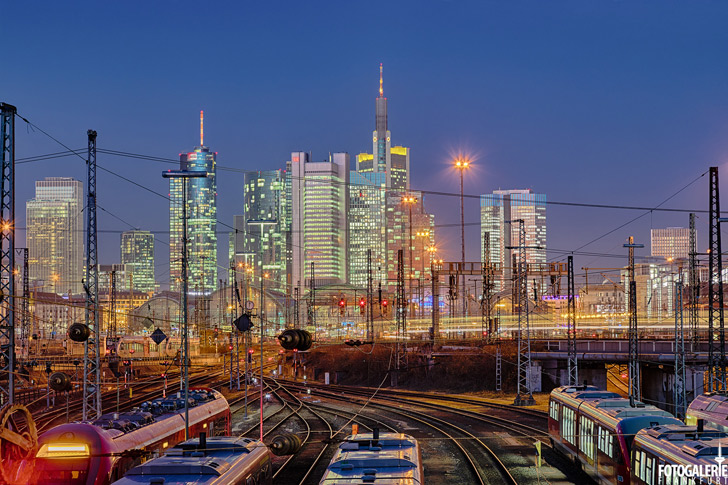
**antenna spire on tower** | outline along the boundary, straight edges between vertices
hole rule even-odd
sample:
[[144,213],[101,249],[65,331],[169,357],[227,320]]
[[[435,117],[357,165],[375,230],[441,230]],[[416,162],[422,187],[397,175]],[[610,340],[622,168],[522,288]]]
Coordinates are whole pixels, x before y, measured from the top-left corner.
[[379,93],[380,97],[383,97],[383,66],[381,62],[380,65],[380,82]]
[[200,112],[200,146],[204,146],[203,139],[204,141],[204,113],[202,109]]

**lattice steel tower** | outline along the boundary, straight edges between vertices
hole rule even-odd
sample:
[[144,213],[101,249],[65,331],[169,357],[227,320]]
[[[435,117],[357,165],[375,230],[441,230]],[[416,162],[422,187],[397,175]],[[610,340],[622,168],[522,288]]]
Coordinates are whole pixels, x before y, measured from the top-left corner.
[[629,397],[632,404],[640,399],[640,371],[639,358],[637,312],[636,285],[635,279],[634,252],[634,248],[643,248],[644,244],[634,244],[634,236],[630,236],[628,244],[622,245],[628,249],[629,275],[629,359],[628,363],[629,381]]
[[674,310],[675,318],[675,374],[674,397],[674,415],[680,419],[685,418],[687,405],[686,391],[685,345],[683,319],[683,298],[682,300],[683,286],[681,279],[675,282]]
[[568,355],[568,385],[573,386],[578,385],[578,367],[576,349],[576,310],[574,277],[573,260],[573,256],[568,256],[568,273],[567,277],[568,319],[567,325]]
[[718,177],[718,167],[710,167],[709,220],[709,279],[708,284],[709,292],[708,313],[709,335],[708,375],[709,381],[709,391],[726,392],[726,369],[725,346],[724,315],[723,306],[724,300],[723,295],[720,220],[719,184]]
[[523,219],[513,221],[519,223],[519,240],[517,266],[517,277],[516,298],[518,305],[518,379],[517,394],[514,405],[531,405],[535,404],[531,388],[531,363],[530,330],[528,307],[527,264],[525,238],[525,223]]
[[101,410],[100,366],[99,362],[100,344],[99,312],[98,305],[98,268],[96,202],[96,131],[88,130],[88,149],[87,208],[86,282],[85,280],[86,302],[85,322],[90,331],[90,337],[85,341],[84,350],[83,400],[82,411],[82,421],[100,419]]
[[[2,153],[2,168],[0,192],[0,306],[5,307],[0,309],[0,383],[0,405],[14,403],[15,336],[15,279],[13,273],[15,266],[15,155],[15,117],[17,110],[14,106],[0,102],[0,135],[2,142],[0,149]],[[7,384],[4,384],[4,377],[7,377]]]

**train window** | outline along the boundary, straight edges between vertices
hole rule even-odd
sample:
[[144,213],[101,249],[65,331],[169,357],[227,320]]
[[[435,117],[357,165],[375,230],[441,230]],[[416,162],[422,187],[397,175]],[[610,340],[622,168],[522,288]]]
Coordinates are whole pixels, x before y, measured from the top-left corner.
[[634,467],[633,471],[635,475],[636,476],[640,478],[641,478],[640,469],[642,452],[640,451],[634,451]]
[[555,420],[558,420],[559,412],[559,404],[555,401],[551,401],[550,404],[550,417]]
[[575,413],[573,409],[564,406],[562,412],[562,420],[563,426],[562,431],[562,435],[565,441],[572,444],[576,445],[575,438],[576,432]]

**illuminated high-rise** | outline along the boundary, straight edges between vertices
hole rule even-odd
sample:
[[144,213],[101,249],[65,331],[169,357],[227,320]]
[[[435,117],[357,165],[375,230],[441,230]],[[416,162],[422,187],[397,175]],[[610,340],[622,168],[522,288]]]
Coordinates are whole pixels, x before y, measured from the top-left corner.
[[352,171],[350,175],[349,203],[348,214],[349,240],[348,265],[349,283],[360,288],[365,288],[367,284],[368,251],[371,250],[371,261],[372,277],[375,284],[386,279],[386,242],[387,238],[386,213],[386,183],[385,174],[381,172],[373,172],[363,173]]
[[72,293],[77,294],[83,292],[82,281],[84,272],[83,245],[84,236],[83,201],[83,187],[80,181],[64,177],[49,177],[35,183],[35,198],[26,202],[27,248],[28,246],[30,279],[39,290],[56,293]]
[[388,128],[387,98],[383,94],[383,85],[382,66],[380,63],[380,72],[379,95],[376,99],[375,124],[375,129],[372,136],[373,144],[372,154],[362,153],[357,156],[357,172],[363,173],[372,172],[386,174],[386,187],[398,190],[408,190],[410,185],[409,172],[409,148],[401,146],[391,146],[391,134]]
[[689,256],[689,246],[690,232],[689,228],[675,227],[651,229],[651,256],[662,257],[670,260],[677,259],[687,259]]
[[285,291],[287,282],[286,231],[286,170],[280,170],[246,172],[244,176],[244,219],[243,250],[244,260],[253,267],[256,274],[265,273],[269,274],[270,287],[278,284],[280,291]]
[[292,152],[290,161],[291,173],[291,240],[290,244],[291,260],[291,284],[302,289],[308,287],[311,281],[311,263],[315,263],[315,285],[346,283],[347,273],[347,219],[349,168],[349,155],[345,153],[333,153],[327,161],[316,162],[309,160],[309,154],[302,152]]
[[154,236],[150,231],[133,230],[122,233],[121,238],[121,263],[124,267],[130,279],[133,290],[147,293],[155,291],[154,241]]
[[546,196],[542,194],[535,194],[529,189],[523,190],[497,190],[490,194],[485,194],[480,196],[481,216],[481,242],[485,233],[489,233],[490,251],[490,262],[499,265],[503,270],[502,276],[496,283],[496,290],[504,290],[504,281],[510,281],[513,255],[519,253],[515,247],[519,245],[519,223],[515,222],[522,219],[524,223],[525,234],[526,258],[527,263],[546,263]]
[[188,282],[190,293],[208,294],[217,288],[217,246],[216,223],[217,216],[216,199],[216,152],[212,152],[204,144],[201,113],[200,145],[191,152],[180,154],[180,170],[207,172],[207,178],[170,178],[170,289],[177,292],[181,287],[181,267],[183,228],[182,216],[183,188],[186,185],[187,219],[187,228]]

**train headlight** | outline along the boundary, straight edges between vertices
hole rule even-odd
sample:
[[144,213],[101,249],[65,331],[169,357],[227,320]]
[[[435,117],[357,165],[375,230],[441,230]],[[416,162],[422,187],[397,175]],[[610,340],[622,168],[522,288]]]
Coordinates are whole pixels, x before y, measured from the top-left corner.
[[81,457],[86,457],[90,455],[88,444],[78,443],[51,443],[42,445],[36,456],[39,458],[58,458]]

